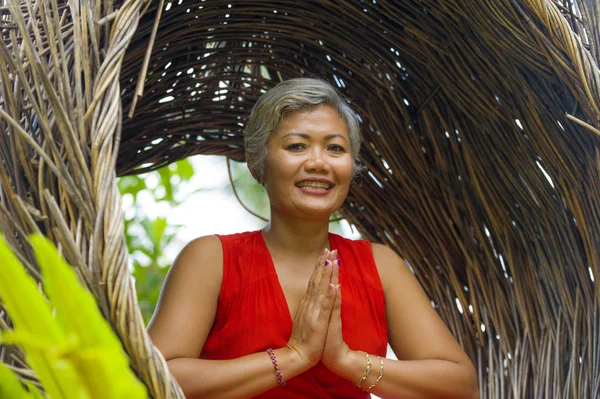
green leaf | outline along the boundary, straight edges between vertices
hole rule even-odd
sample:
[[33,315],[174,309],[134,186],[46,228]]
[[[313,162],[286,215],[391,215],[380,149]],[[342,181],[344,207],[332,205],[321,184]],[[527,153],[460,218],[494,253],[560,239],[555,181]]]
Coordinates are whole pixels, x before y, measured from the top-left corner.
[[35,254],[44,279],[44,287],[56,310],[56,314],[64,329],[76,337],[78,344],[77,349],[63,356],[77,366],[82,378],[93,398],[147,398],[145,386],[140,383],[129,368],[129,362],[118,340],[107,321],[102,317],[92,294],[81,285],[75,273],[59,254],[55,247],[42,235],[33,235],[29,237],[34,247]]
[[192,178],[194,174],[194,170],[193,166],[191,162],[188,158],[186,158],[175,163],[176,167],[175,173],[179,175],[182,181],[188,181]]
[[122,195],[128,193],[133,195],[135,201],[139,192],[147,189],[146,185],[145,180],[138,176],[125,176],[118,179],[118,186],[120,191]]
[[[159,183],[159,187],[163,187],[165,191],[164,196],[155,198],[160,201],[163,200],[167,201],[171,204],[177,203],[174,199],[173,187],[171,183],[171,178],[172,174],[169,168],[162,168],[157,171],[160,177]],[[153,191],[156,193],[156,190]]]
[[0,236],[0,266],[0,293],[6,309],[15,325],[31,333],[50,338],[58,342],[65,341],[65,337],[61,330],[53,324],[50,305],[41,296],[36,283],[26,272],[17,258],[5,242],[2,236]]
[[44,399],[43,395],[42,394],[37,387],[32,384],[32,383],[27,381],[23,381],[23,383],[28,390],[30,395],[30,397],[28,398],[35,399]]
[[[38,290],[36,282],[28,274],[0,234],[0,297],[3,302],[4,306],[14,325],[14,331],[8,334],[14,342],[19,343],[25,351],[27,362],[36,372],[47,393],[55,399],[67,398],[66,392],[70,393],[69,398],[81,399],[89,397],[79,383],[77,374],[72,367],[51,354],[50,351],[59,352],[69,346],[66,335],[53,319],[50,306]],[[36,344],[32,346],[30,336],[35,336],[38,341],[47,343],[42,349]]]
[[24,386],[22,385],[17,377],[4,363],[0,362],[0,398],[23,399],[27,399],[34,398],[34,396],[25,390]]
[[166,218],[162,217],[159,217],[152,221],[150,233],[150,237],[152,241],[155,250],[161,247],[161,242],[163,238],[167,224]]

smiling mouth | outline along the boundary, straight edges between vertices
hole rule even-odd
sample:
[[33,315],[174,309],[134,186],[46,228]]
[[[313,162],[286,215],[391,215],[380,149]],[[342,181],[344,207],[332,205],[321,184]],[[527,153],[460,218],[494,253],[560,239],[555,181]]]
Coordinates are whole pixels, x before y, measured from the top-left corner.
[[332,189],[333,185],[325,182],[307,181],[303,181],[296,184],[297,187],[305,189],[326,190]]

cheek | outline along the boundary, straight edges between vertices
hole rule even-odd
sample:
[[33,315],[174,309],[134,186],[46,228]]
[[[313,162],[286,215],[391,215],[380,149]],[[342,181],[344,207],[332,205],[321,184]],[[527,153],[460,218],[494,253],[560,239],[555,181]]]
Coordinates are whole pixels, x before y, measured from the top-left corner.
[[285,191],[288,184],[293,181],[298,169],[297,161],[289,157],[278,157],[272,156],[267,158],[265,165],[265,188],[268,194],[275,194],[282,190]]
[[330,163],[330,164],[334,169],[341,184],[349,184],[353,174],[353,160],[349,157],[342,157],[344,158],[337,159]]
[[266,166],[269,176],[272,176],[272,180],[277,181],[279,185],[284,181],[292,179],[295,173],[297,173],[299,166],[299,161],[291,157],[274,157],[266,161]]

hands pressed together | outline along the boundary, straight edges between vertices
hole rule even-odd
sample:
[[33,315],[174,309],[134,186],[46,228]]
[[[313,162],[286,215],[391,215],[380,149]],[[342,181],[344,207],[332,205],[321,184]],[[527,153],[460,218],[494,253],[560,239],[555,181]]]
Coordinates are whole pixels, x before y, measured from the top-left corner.
[[339,283],[339,273],[340,261],[337,255],[337,250],[330,251],[326,249],[319,258],[308,284],[307,291],[301,302],[295,317],[292,332],[287,347],[295,351],[312,366],[316,365],[320,360],[329,369],[333,371],[341,367],[350,350],[348,346],[344,341],[342,336],[341,307],[341,289]]

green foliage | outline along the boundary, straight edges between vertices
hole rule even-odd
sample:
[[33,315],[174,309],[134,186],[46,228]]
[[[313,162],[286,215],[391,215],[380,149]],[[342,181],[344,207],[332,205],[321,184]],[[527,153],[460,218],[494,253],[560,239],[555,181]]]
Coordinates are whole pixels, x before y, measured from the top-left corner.
[[[56,248],[42,236],[32,234],[30,238],[43,279],[44,291],[48,298],[48,302],[35,283],[0,235],[0,296],[15,328],[11,331],[3,333],[0,337],[3,343],[22,346],[28,363],[36,373],[47,395],[52,399],[69,398],[83,399],[118,398],[128,399],[147,398],[146,387],[139,382],[129,367],[129,361],[121,346],[120,342],[98,309],[94,297],[80,283],[75,273],[59,254]],[[0,367],[0,392],[16,398],[33,398],[40,397],[39,393],[29,385],[29,391],[25,390],[8,369]]]
[[[251,210],[261,216],[267,218],[269,217],[269,201],[265,190],[262,185],[258,184],[252,176],[245,163],[230,161],[233,181],[237,192],[244,204]],[[228,189],[231,190],[230,186]]]
[[131,261],[131,271],[136,281],[136,288],[139,305],[145,321],[148,322],[156,306],[162,285],[167,273],[171,260],[164,258],[165,248],[174,240],[177,225],[168,225],[166,217],[162,216],[150,217],[142,205],[142,198],[145,194],[146,200],[154,205],[164,205],[167,210],[176,206],[186,199],[180,195],[180,187],[190,180],[195,172],[189,158],[172,164],[153,172],[141,175],[123,177],[119,179],[118,184],[121,194],[125,197],[129,195],[132,203],[131,209],[125,215],[125,233]]
[[31,384],[27,384],[25,388],[16,376],[5,364],[0,362],[0,398],[23,399],[42,399],[43,397],[39,390]]

